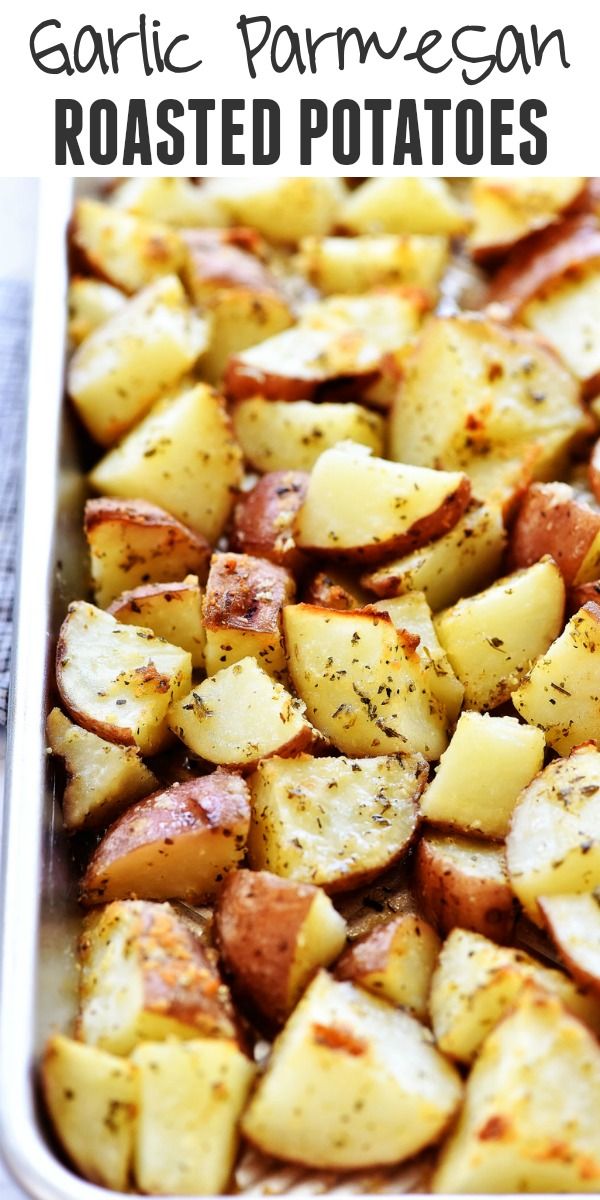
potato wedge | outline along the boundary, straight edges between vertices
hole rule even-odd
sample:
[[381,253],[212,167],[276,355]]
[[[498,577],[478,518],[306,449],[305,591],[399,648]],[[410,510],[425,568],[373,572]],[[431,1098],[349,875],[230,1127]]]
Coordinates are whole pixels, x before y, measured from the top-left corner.
[[137,1047],[132,1057],[139,1079],[139,1114],[136,1126],[134,1166],[137,1185],[142,1193],[202,1196],[218,1195],[225,1190],[234,1165],[238,1143],[238,1123],[255,1074],[255,1067],[232,1041],[198,1039],[191,1041],[147,1042]]
[[[407,362],[392,410],[390,432],[390,454],[396,461],[465,472],[471,477],[474,495],[480,500],[493,499],[508,508],[533,479],[545,479],[563,468],[573,443],[588,429],[588,420],[580,404],[578,384],[548,346],[528,331],[514,329],[474,314],[465,313],[429,321]],[[452,395],[452,402],[440,408],[439,395]]]
[[340,960],[336,969],[336,978],[348,980],[397,1006],[405,1009],[420,1020],[426,1020],[428,1015],[428,1003],[431,979],[441,946],[440,940],[431,926],[420,917],[410,913],[401,915],[378,926],[374,930],[352,943]]
[[364,587],[383,597],[392,597],[412,591],[422,592],[433,611],[446,607],[488,585],[498,573],[507,539],[500,508],[472,500],[452,529],[435,540],[404,556],[386,563],[363,575],[361,581]]
[[234,553],[214,553],[203,603],[203,618],[206,635],[205,662],[208,676],[249,656],[255,657],[263,669],[271,676],[281,679],[286,677],[286,661],[282,631],[282,615],[284,605],[293,601],[295,590],[294,580],[287,570],[264,559]]
[[350,193],[343,206],[339,218],[340,224],[354,233],[440,235],[452,236],[464,233],[468,223],[467,216],[455,198],[448,184],[442,178],[409,177],[370,178]]
[[293,533],[295,515],[303,501],[308,483],[308,474],[297,471],[276,471],[266,475],[248,492],[243,494],[235,507],[231,541],[233,549],[265,559],[291,570],[298,570],[305,561],[301,552],[297,549]]
[[325,451],[318,459],[311,473],[304,501],[296,516],[294,532],[299,548],[338,558],[368,562],[378,561],[394,553],[411,550],[446,532],[454,526],[466,508],[470,497],[470,485],[467,477],[458,472],[443,472],[394,463],[372,456],[367,448],[351,442],[346,442]]
[[478,595],[459,601],[452,607],[437,615],[435,622],[438,637],[447,654],[454,671],[464,686],[466,707],[482,710],[494,708],[509,698],[519,686],[535,659],[546,652],[562,629],[565,604],[565,586],[559,569],[551,558],[545,558],[534,565],[500,579]]
[[587,213],[567,217],[559,222],[552,224],[530,237],[512,253],[504,265],[493,278],[488,295],[489,303],[499,304],[513,317],[518,316],[526,304],[540,293],[544,293],[547,286],[570,275],[577,275],[581,268],[600,260],[600,232],[597,224]]
[[374,287],[399,285],[416,287],[434,295],[448,262],[448,241],[444,236],[400,235],[383,234],[352,237],[310,237],[303,239],[294,264],[324,295],[339,293],[361,293]]
[[96,328],[75,351],[67,370],[67,389],[79,416],[94,439],[103,446],[109,447],[131,429],[147,412],[153,403],[175,386],[192,368],[209,343],[209,321],[198,316],[188,305],[181,282],[175,276],[169,275],[153,284],[125,303],[115,313]]
[[600,903],[598,891],[591,894],[541,897],[538,902],[547,929],[563,961],[574,978],[584,985],[589,985],[596,993],[600,992]]
[[565,629],[535,663],[512,697],[516,709],[525,720],[543,730],[548,744],[560,754],[567,754],[574,748],[589,739],[600,739],[600,684],[597,651],[600,646],[600,606],[591,600],[572,616]]
[[163,749],[170,739],[167,711],[171,702],[188,692],[191,685],[191,657],[188,653],[154,636],[151,630],[119,623],[109,614],[83,601],[71,603],[59,635],[56,659],[56,679],[61,698],[75,721],[98,736],[125,746],[137,746],[143,755],[152,755]]
[[423,593],[415,591],[392,599],[379,601],[371,606],[372,610],[387,612],[402,639],[405,634],[419,639],[415,648],[429,684],[430,690],[435,699],[439,701],[445,710],[450,724],[458,719],[464,696],[464,688],[454,673],[446,654],[439,642],[433,621],[431,611]]
[[552,761],[523,792],[513,814],[511,827],[507,840],[507,863],[511,884],[519,900],[532,920],[541,925],[542,915],[538,903],[538,898],[571,893],[578,894],[591,892],[600,885],[600,755],[595,746],[585,745],[575,750],[568,758]]
[[85,508],[84,529],[91,555],[91,571],[95,600],[100,607],[106,607],[124,591],[142,585],[180,580],[191,573],[206,579],[211,549],[206,539],[160,508],[141,500],[129,501],[103,497],[87,501]]
[[521,505],[511,536],[511,560],[516,568],[528,567],[546,555],[550,555],[559,567],[567,586],[588,582],[596,577],[600,563],[600,509],[594,509],[567,484],[558,482],[544,484],[532,484]]
[[462,1088],[458,1074],[435,1049],[430,1033],[415,1019],[346,982],[335,981],[322,971],[310,986],[274,1046],[266,1074],[262,1077],[241,1122],[245,1136],[267,1154],[321,1168],[345,1170],[402,1161],[434,1141],[444,1131],[460,1101]]
[[268,1026],[283,1024],[318,969],[329,965],[343,950],[346,940],[346,925],[328,897],[320,888],[282,878],[265,871],[238,870],[229,875],[220,893],[216,915],[216,931],[221,957],[237,997],[268,1022]]
[[83,198],[76,201],[70,232],[71,249],[74,256],[89,272],[129,293],[133,293],[153,282],[158,277],[178,272],[183,263],[183,245],[177,233],[165,225],[138,217],[93,199]]
[[121,594],[109,606],[108,611],[122,624],[142,624],[158,636],[190,653],[193,668],[201,668],[204,664],[205,631],[202,621],[202,592],[196,575],[188,575],[181,582],[145,584]]
[[307,235],[325,235],[336,224],[346,191],[343,181],[337,178],[299,177],[255,177],[212,179],[202,188],[206,196],[216,202],[232,223],[252,227],[271,242],[288,244],[297,242]]
[[133,1154],[133,1134],[138,1105],[138,1088],[135,1068],[130,1062],[55,1033],[46,1044],[41,1066],[41,1080],[45,1106],[59,1141],[75,1168],[90,1182],[115,1191],[127,1191]]
[[77,346],[97,328],[123,308],[126,302],[126,298],[120,289],[96,279],[76,276],[69,285],[68,300],[68,334],[71,345]]
[[176,228],[188,229],[198,227],[212,227],[227,224],[227,216],[215,199],[209,196],[207,189],[183,177],[145,177],[120,180],[109,196],[109,205],[143,218],[158,221]]
[[157,787],[156,777],[144,764],[136,747],[117,745],[100,738],[95,734],[72,723],[57,707],[49,713],[46,725],[46,736],[52,754],[63,759],[67,776],[62,802],[64,826],[69,830],[103,827],[130,804],[146,796]]
[[600,1052],[595,1038],[553,998],[532,993],[489,1035],[467,1083],[465,1103],[457,1125],[443,1151],[433,1181],[434,1193],[597,1192],[600,1175],[600,1157],[597,1132],[597,1107],[600,1100]]
[[242,479],[241,453],[232,435],[231,425],[221,396],[203,383],[187,388],[158,404],[119,446],[101,460],[90,474],[91,485],[100,493],[127,498],[143,498],[162,507],[212,542],[219,537],[232,509],[236,490]]
[[411,751],[422,753],[428,760],[438,759],[447,744],[448,717],[445,709],[432,693],[430,680],[417,653],[415,639],[398,635],[388,614],[370,608],[339,612],[301,603],[284,609],[284,627],[290,676],[297,692],[306,705],[309,719],[342,753],[360,756]]
[[349,440],[370,447],[375,454],[382,455],[384,447],[384,422],[382,416],[352,402],[338,404],[325,402],[317,404],[300,400],[292,404],[286,401],[268,400],[259,395],[238,402],[233,411],[234,430],[248,464],[259,472],[287,470],[310,471],[321,454],[341,441]]
[[505,838],[509,830],[511,815],[522,791],[542,768],[544,762],[545,740],[542,731],[522,724],[511,716],[495,717],[470,711],[460,715],[455,732],[423,797],[421,808],[422,816],[432,823],[467,833],[493,838]]
[[474,179],[471,188],[471,198],[474,220],[468,243],[470,251],[476,259],[485,260],[505,252],[526,236],[555,222],[581,195],[586,182],[583,177],[551,178],[530,177],[514,178],[506,179],[495,177]]
[[283,878],[322,886],[331,892],[350,890],[370,881],[404,855],[412,843],[418,824],[418,800],[425,783],[427,767],[419,755],[385,756],[364,760],[303,756],[276,758],[261,762],[249,781],[252,799],[252,818],[248,844],[249,863],[254,869],[270,871]]
[[442,949],[432,980],[430,1002],[432,1024],[437,1044],[444,1053],[466,1064],[472,1063],[489,1033],[519,1001],[527,987],[532,984],[560,1000],[570,1012],[597,1032],[600,1028],[600,1000],[588,989],[579,987],[562,972],[539,962],[520,949],[498,945],[477,933],[456,928],[450,932]]
[[250,823],[250,811],[247,787],[239,776],[232,772],[217,770],[211,774],[174,785],[156,793],[128,809],[105,834],[94,853],[82,880],[81,898],[87,905],[135,897],[148,900],[180,899],[189,903],[197,903],[214,894],[222,878],[238,865],[243,856]]
[[510,940],[516,916],[516,907],[508,876],[504,847],[459,836],[449,837],[428,833],[420,839],[416,854],[416,883],[425,917],[444,935],[457,926],[480,933],[499,942]]
[[228,1038],[236,1037],[235,1017],[227,987],[223,984],[214,960],[185,921],[167,904],[154,904],[135,900],[111,903],[86,918],[79,946],[79,1006],[76,1030],[81,1041],[115,1054],[126,1055],[141,1041],[204,1036]]
[[260,760],[274,754],[293,754],[309,746],[315,738],[315,732],[304,715],[305,705],[269,676],[253,657],[246,657],[205,680],[170,708],[169,726],[195,755],[221,766],[250,768]]

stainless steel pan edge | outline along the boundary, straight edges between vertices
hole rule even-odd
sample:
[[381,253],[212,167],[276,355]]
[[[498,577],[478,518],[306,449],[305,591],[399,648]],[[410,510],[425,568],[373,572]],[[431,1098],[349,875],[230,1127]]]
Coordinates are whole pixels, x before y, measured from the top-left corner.
[[[51,613],[56,603],[56,537],[59,508],[59,460],[62,439],[63,387],[66,328],[67,267],[65,237],[75,189],[71,180],[54,177],[41,182],[29,379],[29,390],[21,513],[21,550],[19,562],[5,794],[3,807],[0,868],[0,1149],[18,1185],[40,1200],[118,1200],[118,1194],[83,1181],[63,1165],[50,1148],[41,1127],[36,1104],[34,1071],[39,1039],[39,998],[45,982],[40,976],[40,956],[44,931],[41,919],[47,780],[44,730],[54,637]],[[58,1012],[50,1023],[61,1027]]]

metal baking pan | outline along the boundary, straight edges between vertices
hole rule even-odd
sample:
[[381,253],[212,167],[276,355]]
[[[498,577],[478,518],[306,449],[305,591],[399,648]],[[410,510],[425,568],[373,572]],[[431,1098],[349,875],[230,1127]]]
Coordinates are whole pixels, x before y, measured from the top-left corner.
[[[49,1031],[68,1027],[75,1010],[76,978],[75,945],[81,918],[77,903],[77,870],[62,824],[47,765],[44,723],[53,692],[53,652],[56,635],[68,602],[87,593],[87,575],[81,516],[85,494],[86,450],[63,401],[68,287],[66,235],[75,192],[75,182],[55,177],[41,185],[22,504],[22,529],[0,869],[0,1145],[12,1174],[25,1191],[41,1200],[117,1200],[117,1195],[82,1180],[64,1164],[51,1141],[36,1094],[35,1063]],[[404,1163],[396,1171],[372,1171],[346,1176],[311,1172],[274,1162],[248,1150],[236,1172],[235,1191],[250,1194],[399,1194],[424,1190],[423,1162]],[[91,180],[80,185],[87,193],[97,189]]]

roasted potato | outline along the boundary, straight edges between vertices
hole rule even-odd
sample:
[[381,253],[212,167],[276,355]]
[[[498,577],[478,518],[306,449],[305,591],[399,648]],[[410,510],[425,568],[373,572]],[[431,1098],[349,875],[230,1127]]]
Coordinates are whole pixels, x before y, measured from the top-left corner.
[[214,227],[228,224],[227,216],[217,200],[208,194],[208,190],[183,177],[145,177],[119,180],[109,197],[110,205],[143,218],[155,220],[177,228]]
[[415,591],[392,599],[379,601],[371,606],[372,610],[387,612],[398,632],[400,639],[404,639],[407,645],[410,638],[419,638],[415,649],[424,671],[433,697],[441,703],[446,712],[449,724],[453,724],[458,719],[464,696],[464,688],[454,673],[446,654],[439,642],[433,621],[431,611],[423,593]]
[[151,900],[176,898],[195,904],[214,894],[223,877],[238,865],[243,856],[250,823],[250,811],[247,787],[239,776],[232,772],[218,770],[208,775],[175,784],[130,807],[106,833],[93,854],[82,881],[81,898],[86,905],[133,897]]
[[294,243],[309,235],[325,235],[337,222],[346,190],[342,181],[336,178],[299,177],[255,178],[223,178],[211,180],[203,188],[205,196],[216,202],[232,224],[249,226],[273,243]]
[[87,271],[129,293],[133,293],[153,282],[157,277],[177,273],[183,265],[184,252],[181,240],[177,233],[161,223],[144,219],[90,198],[81,198],[76,203],[70,230],[71,251],[75,261]]
[[596,1034],[600,1029],[600,1000],[588,989],[578,987],[562,972],[541,963],[520,949],[498,945],[477,933],[455,928],[449,935],[441,951],[431,984],[430,1007],[433,1030],[438,1046],[445,1054],[467,1064],[472,1063],[488,1035],[522,997],[524,991],[532,984],[560,1000],[571,1013],[587,1024]]
[[353,237],[306,237],[301,243],[294,265],[324,294],[347,293],[356,294],[380,286],[413,286],[435,296],[439,283],[448,263],[449,253],[448,240],[442,236],[426,236],[410,234],[393,235],[385,234]]
[[527,238],[509,257],[503,266],[492,279],[488,295],[489,302],[500,306],[512,316],[518,316],[525,305],[534,297],[544,292],[548,285],[569,276],[577,275],[580,270],[600,259],[600,233],[597,223],[587,214],[578,214],[553,223],[534,235]]
[[109,1189],[127,1192],[133,1153],[134,1127],[138,1109],[138,1089],[135,1069],[130,1062],[58,1034],[53,1034],[46,1044],[41,1066],[41,1082],[45,1104],[58,1140],[75,1168],[90,1182]]
[[206,580],[211,549],[205,538],[186,526],[159,507],[141,500],[124,500],[103,497],[86,502],[84,528],[90,551],[92,580],[95,599],[99,606],[106,607],[124,591],[142,585],[180,580],[192,572]]
[[600,1100],[600,1051],[596,1040],[578,1020],[566,1013],[556,999],[532,992],[489,1036],[469,1078],[463,1108],[456,1127],[445,1146],[433,1180],[434,1193],[597,1192],[600,1175],[600,1157],[597,1132],[597,1107]]
[[120,445],[103,458],[90,474],[91,485],[102,494],[127,498],[142,498],[160,506],[212,542],[219,537],[230,514],[242,475],[241,453],[232,435],[231,424],[221,397],[213,389],[202,383],[184,389],[158,404],[123,441]]
[[78,346],[98,327],[121,310],[126,302],[126,297],[120,289],[96,279],[83,277],[76,277],[70,282],[68,296],[68,330],[69,340],[72,346]]
[[522,724],[511,716],[496,716],[470,711],[460,715],[455,732],[423,797],[421,807],[422,814],[429,822],[469,834],[493,838],[505,838],[509,830],[512,812],[522,791],[542,768],[544,762],[545,740],[542,731]]
[[308,474],[296,471],[276,471],[266,475],[248,492],[244,493],[236,505],[233,518],[232,547],[236,550],[269,560],[278,565],[297,571],[302,565],[305,558],[296,546],[293,533],[295,516],[305,496],[308,482]]
[[208,320],[198,316],[188,305],[181,282],[174,276],[167,276],[148,287],[127,302],[89,334],[74,353],[67,370],[67,389],[79,416],[96,442],[108,448],[130,430],[160,397],[176,386],[193,367],[208,344],[209,334]]
[[293,579],[287,570],[266,560],[241,554],[215,553],[212,559],[203,605],[203,619],[206,636],[205,663],[207,674],[212,675],[250,655],[255,658],[268,674],[280,679],[286,676],[286,661],[282,631],[282,614],[284,605],[293,601],[295,590]]
[[468,223],[467,215],[455,198],[447,183],[440,178],[411,177],[369,178],[348,195],[338,220],[347,229],[358,234],[407,234],[452,236],[464,233]]
[[325,1169],[344,1170],[402,1161],[434,1141],[449,1123],[460,1102],[462,1088],[458,1074],[436,1050],[430,1033],[415,1019],[346,982],[334,981],[323,971],[316,977],[275,1043],[265,1076],[260,1081],[241,1122],[245,1136],[267,1154]]
[[499,942],[508,942],[513,931],[516,914],[516,906],[508,876],[504,847],[459,836],[447,837],[427,832],[420,840],[416,854],[416,884],[425,917],[444,935],[456,927],[478,932]]
[[419,755],[391,755],[368,759],[313,757],[305,754],[289,758],[274,758],[261,762],[249,780],[252,799],[252,817],[248,845],[249,863],[254,869],[265,870],[295,882],[319,884],[332,892],[349,890],[371,880],[403,856],[412,844],[419,820],[418,803],[427,775],[426,765]]
[[193,668],[201,668],[204,664],[205,631],[202,619],[202,592],[196,575],[188,575],[181,582],[144,584],[132,590],[124,592],[113,601],[108,610],[122,624],[142,624],[158,636],[190,653]]
[[143,762],[137,747],[118,745],[105,740],[89,730],[73,724],[57,707],[47,716],[46,735],[51,753],[64,760],[67,781],[62,798],[63,821],[67,830],[103,827],[129,805],[147,795],[158,787],[156,777]]
[[592,507],[567,484],[556,482],[548,484],[532,484],[525,496],[512,530],[511,541],[511,559],[516,568],[528,567],[546,555],[550,555],[560,569],[567,586],[575,586],[597,578],[600,567],[600,509]]
[[86,918],[79,946],[79,1006],[76,1031],[82,1041],[115,1054],[126,1055],[141,1041],[204,1036],[233,1039],[236,1035],[234,1015],[227,987],[223,984],[214,961],[186,922],[167,904],[154,904],[136,900],[113,902]]
[[216,928],[221,957],[237,997],[268,1022],[268,1026],[283,1024],[318,969],[327,966],[340,955],[346,943],[346,925],[329,898],[320,888],[277,876],[265,871],[237,870],[228,876],[220,892],[216,914]]
[[482,710],[494,708],[508,699],[525,677],[533,660],[546,652],[562,629],[565,604],[565,586],[560,572],[554,561],[548,557],[525,569],[504,577],[476,596],[462,600],[438,615],[435,620],[436,632],[454,671],[464,686],[466,707]]
[[233,421],[235,433],[247,461],[251,467],[260,472],[288,470],[299,471],[310,471],[321,454],[341,441],[349,440],[371,448],[375,454],[382,455],[384,447],[384,421],[382,416],[354,403],[316,403],[300,400],[291,404],[287,401],[267,400],[259,395],[238,402],[233,411]]
[[292,754],[303,750],[315,740],[315,732],[304,715],[305,705],[269,676],[253,657],[246,657],[205,680],[170,708],[169,717],[170,728],[196,756],[218,765],[250,769],[261,759],[274,754]]
[[411,550],[446,532],[454,526],[466,508],[470,497],[470,485],[467,477],[458,472],[444,472],[392,463],[372,456],[367,448],[351,442],[344,442],[324,452],[318,459],[309,478],[306,496],[296,515],[294,530],[296,544],[302,549],[337,558],[367,562],[379,561],[394,553]]
[[560,955],[573,977],[584,985],[589,985],[597,995],[600,991],[600,905],[599,894],[596,890],[593,894],[571,894],[540,897],[538,903],[547,929]]
[[565,629],[538,659],[512,696],[512,700],[518,712],[528,723],[536,725],[544,731],[547,743],[561,754],[567,754],[574,748],[589,739],[600,739],[600,695],[596,652],[600,646],[600,606],[591,600],[572,616]]
[[163,749],[170,739],[167,714],[171,702],[188,692],[191,686],[191,657],[189,653],[154,636],[151,630],[119,623],[109,614],[83,601],[72,603],[62,625],[57,645],[56,664],[57,685],[64,704],[75,721],[98,736],[125,746],[137,746],[143,755],[152,755]]
[[441,946],[438,936],[428,923],[414,914],[402,914],[380,925],[357,940],[345,951],[336,968],[336,978],[348,980],[397,1006],[402,1007],[421,1020],[427,1020],[429,994],[432,976]]
[[505,179],[495,177],[473,179],[471,197],[474,221],[469,240],[469,248],[476,259],[484,260],[504,253],[526,236],[555,222],[580,197],[585,185],[585,179],[581,177],[555,178],[524,177]]
[[523,792],[515,808],[507,841],[507,862],[511,885],[530,918],[538,924],[542,923],[542,915],[538,902],[539,898],[572,893],[589,893],[600,885],[600,754],[594,745],[584,745],[573,751],[569,757],[551,762]]
[[361,608],[369,603],[368,596],[350,570],[336,564],[325,570],[315,570],[305,581],[302,596],[302,602],[318,607],[342,610]]

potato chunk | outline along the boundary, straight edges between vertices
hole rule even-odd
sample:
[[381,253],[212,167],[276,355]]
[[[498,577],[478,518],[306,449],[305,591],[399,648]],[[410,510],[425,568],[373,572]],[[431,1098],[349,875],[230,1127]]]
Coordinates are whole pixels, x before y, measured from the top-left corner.
[[584,385],[587,393],[595,396],[600,380],[600,338],[598,334],[597,314],[600,309],[600,271],[598,263],[578,273],[579,277],[560,280],[546,290],[545,294],[532,300],[523,308],[520,319],[530,328],[554,345],[571,371]]
[[140,218],[93,199],[81,198],[76,203],[70,231],[72,252],[94,274],[129,293],[133,293],[151,283],[158,277],[177,273],[183,263],[183,245],[178,235],[166,225]]
[[142,1193],[202,1196],[218,1195],[225,1190],[233,1168],[238,1144],[238,1121],[245,1104],[255,1072],[254,1066],[233,1042],[198,1039],[191,1041],[147,1042],[137,1047],[132,1057],[139,1078],[139,1112],[136,1128],[134,1167],[137,1185]]
[[457,1126],[444,1149],[432,1184],[435,1193],[597,1192],[600,1175],[600,1156],[596,1115],[600,1101],[600,1052],[595,1038],[553,998],[532,994],[488,1037],[467,1084],[465,1104]]
[[69,285],[68,300],[68,332],[70,344],[77,347],[91,332],[117,313],[126,304],[126,297],[119,289],[93,278],[75,277]]
[[318,884],[333,892],[351,889],[372,879],[401,857],[411,845],[418,823],[418,799],[425,783],[426,765],[418,755],[390,756],[359,760],[302,755],[287,759],[275,758],[260,764],[250,780],[252,799],[252,818],[248,849],[250,865],[298,882]]
[[358,559],[366,562],[380,560],[393,553],[414,548],[445,533],[455,525],[469,501],[470,484],[464,475],[407,466],[372,457],[366,448],[349,442],[325,451],[317,461],[311,474],[305,499],[296,516],[295,535],[298,546],[336,558]]
[[507,861],[512,887],[531,919],[541,924],[542,917],[538,904],[538,898],[560,894],[590,892],[600,885],[600,754],[595,747],[588,745],[575,750],[568,758],[552,761],[523,792],[513,814],[510,832],[507,841]]
[[600,1028],[600,1001],[587,989],[578,987],[562,972],[541,964],[521,950],[497,945],[479,934],[462,929],[453,929],[443,947],[432,980],[430,1003],[433,1029],[440,1050],[454,1058],[468,1064],[474,1060],[488,1034],[521,998],[525,989],[531,984],[558,998],[571,1012],[597,1032]]
[[317,887],[284,879],[265,871],[239,870],[228,876],[219,897],[216,919],[217,935],[221,956],[238,998],[265,1019],[270,1027],[284,1022],[318,969],[327,966],[341,953],[346,941],[346,925],[325,893]]
[[383,597],[392,597],[415,590],[423,592],[433,612],[446,607],[488,585],[498,573],[506,541],[506,536],[500,508],[472,500],[453,528],[441,536],[408,554],[378,567],[361,577],[364,587]]
[[546,925],[557,949],[573,977],[585,985],[589,985],[598,993],[600,989],[600,899],[597,891],[590,895],[559,895],[540,898],[538,902]]
[[530,567],[505,577],[474,597],[462,600],[438,615],[435,623],[438,636],[456,674],[464,685],[466,707],[480,710],[493,708],[504,702],[518,687],[536,658],[545,653],[562,628],[565,602],[565,587],[560,571],[552,559],[547,558]]
[[427,678],[432,695],[441,703],[447,714],[450,723],[454,723],[457,719],[463,702],[464,688],[455,675],[445,652],[439,642],[433,621],[431,611],[423,593],[415,591],[392,599],[379,601],[371,606],[373,610],[387,612],[402,639],[405,634],[419,639],[415,648]]
[[401,639],[387,614],[368,609],[339,612],[301,603],[284,610],[284,626],[290,675],[297,692],[306,704],[310,721],[344,753],[361,756],[414,751],[421,753],[429,760],[437,759],[447,744],[447,714],[431,690],[431,683],[410,637]]
[[90,477],[93,487],[104,494],[129,498],[141,497],[162,507],[212,542],[219,537],[233,507],[235,491],[242,479],[241,453],[232,435],[230,422],[221,396],[203,383],[185,389],[155,406],[146,418],[110,453],[94,468]]
[[282,632],[282,614],[284,605],[293,600],[295,589],[293,580],[288,571],[266,560],[246,555],[216,552],[212,559],[204,601],[203,616],[206,638],[205,662],[207,674],[210,675],[249,656],[254,657],[268,674],[281,679],[286,673],[286,661]]
[[508,941],[512,933],[516,915],[516,907],[508,877],[503,847],[462,837],[445,837],[428,834],[420,839],[416,857],[416,882],[425,916],[442,933],[448,933],[456,926],[479,932],[500,942]]
[[404,1008],[421,1020],[426,1020],[428,1013],[428,1003],[431,979],[441,946],[440,940],[431,926],[421,918],[412,914],[402,914],[376,928],[353,943],[343,955],[336,969],[336,978],[350,981],[397,1006]]
[[166,904],[153,904],[140,901],[116,901],[86,919],[79,947],[80,977],[78,1035],[85,1042],[116,1054],[127,1055],[139,1041],[205,1036],[231,1038],[235,1036],[234,1014],[227,989],[221,980],[214,961],[187,924]]
[[261,1079],[242,1121],[243,1133],[266,1153],[315,1167],[344,1170],[397,1162],[410,1157],[441,1135],[461,1100],[460,1077],[436,1050],[430,1034],[416,1020],[348,983],[335,981],[322,971],[310,986],[274,1046],[266,1074]]
[[530,487],[520,509],[511,535],[511,556],[514,566],[520,568],[530,566],[545,555],[551,555],[560,569],[567,586],[588,582],[597,577],[600,564],[600,510],[593,508],[567,484],[555,482],[550,484],[535,484]]
[[259,395],[238,402],[233,411],[234,429],[247,461],[256,471],[293,470],[310,471],[321,454],[341,441],[348,440],[371,448],[375,454],[382,455],[384,446],[384,422],[382,416],[354,403],[316,403],[300,400],[292,404],[286,401],[267,400]]
[[483,259],[505,251],[524,237],[555,222],[565,209],[572,205],[583,190],[585,180],[581,177],[553,178],[481,178],[473,179],[471,190],[474,223],[469,242],[470,248],[475,257]]
[[353,232],[380,234],[456,235],[464,232],[468,223],[466,216],[447,183],[440,178],[410,177],[368,179],[350,193],[343,206],[340,216],[340,223]]
[[67,781],[62,800],[63,818],[66,829],[96,828],[105,825],[127,806],[147,795],[157,787],[156,777],[144,764],[136,747],[119,745],[106,741],[95,734],[72,723],[57,707],[49,713],[46,728],[48,743],[53,754],[64,759]]
[[261,759],[274,754],[291,754],[306,748],[315,738],[314,731],[304,716],[304,704],[290,695],[283,686],[273,680],[254,658],[247,657],[206,679],[170,709],[169,719],[170,727],[192,752],[207,761],[226,766],[252,767]]
[[306,493],[308,474],[297,471],[277,471],[266,474],[249,492],[243,494],[235,508],[231,541],[233,549],[267,559],[276,564],[294,570],[300,569],[305,560],[301,552],[297,549],[293,532],[294,519]]
[[91,859],[82,882],[82,899],[87,905],[131,897],[159,900],[174,898],[196,903],[214,894],[223,876],[236,867],[243,856],[250,820],[247,786],[235,773],[218,770],[209,775],[179,783],[155,794],[129,808],[103,837]]
[[138,1096],[136,1073],[132,1064],[95,1048],[55,1033],[47,1042],[41,1066],[42,1089],[46,1108],[59,1141],[76,1169],[91,1182],[116,1191],[127,1191],[133,1151],[133,1138]]
[[570,620],[564,630],[534,664],[529,673],[512,697],[516,709],[525,720],[543,730],[548,744],[560,754],[564,755],[587,740],[600,738],[600,660],[597,653],[600,648],[600,606],[592,600],[583,606]]
[[210,227],[227,224],[227,217],[215,199],[208,195],[208,190],[183,177],[152,177],[121,179],[110,195],[109,202],[113,207],[130,212],[137,216],[156,220],[178,228]]
[[165,747],[170,737],[167,721],[167,711],[172,701],[185,694],[191,686],[191,658],[189,653],[154,636],[151,630],[119,623],[109,614],[82,600],[70,605],[68,614],[62,625],[57,645],[56,670],[57,683],[62,700],[76,722],[99,736],[125,746],[137,746],[143,755],[155,754]]
[[373,287],[400,285],[421,288],[434,295],[448,261],[448,241],[444,236],[400,235],[384,235],[350,237],[303,238],[295,265],[323,294],[342,293],[361,293]]
[[154,402],[177,384],[193,366],[206,347],[209,335],[208,322],[194,313],[187,303],[182,285],[175,276],[167,276],[129,300],[90,334],[74,353],[67,372],[67,389],[81,419],[94,439],[107,448],[120,438],[144,416]]
[[216,201],[232,223],[252,227],[270,241],[283,244],[293,243],[308,235],[322,235],[328,233],[337,220],[346,189],[339,178],[295,177],[247,177],[211,179],[203,189],[206,195]]
[[122,624],[143,624],[157,635],[189,652],[193,668],[201,668],[204,664],[205,631],[202,621],[202,592],[196,575],[188,575],[181,582],[145,584],[123,593],[114,600],[107,610]]
[[504,838],[509,830],[511,815],[521,792],[541,769],[544,761],[545,740],[542,732],[522,724],[510,716],[493,717],[475,712],[466,712],[461,715],[452,739],[423,798],[421,807],[422,815],[431,822],[466,832],[494,838]]
[[211,550],[208,541],[163,510],[142,500],[124,501],[104,497],[87,501],[85,509],[84,528],[91,554],[91,568],[95,599],[99,607],[106,607],[123,592],[140,584],[161,583],[182,579],[191,572],[206,578]]

